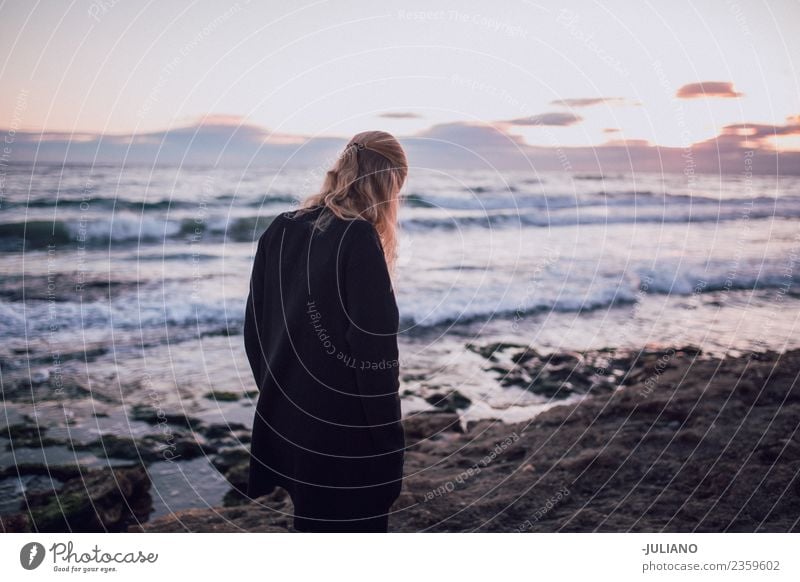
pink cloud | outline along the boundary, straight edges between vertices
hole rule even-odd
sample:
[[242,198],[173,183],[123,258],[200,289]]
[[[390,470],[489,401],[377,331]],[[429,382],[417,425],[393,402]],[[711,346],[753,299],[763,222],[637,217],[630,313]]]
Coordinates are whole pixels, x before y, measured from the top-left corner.
[[747,124],[747,123],[728,125],[723,127],[723,134],[740,136],[753,139],[758,139],[778,136],[795,135],[800,134],[800,116],[791,116],[787,118],[787,123],[783,125],[759,124]]
[[237,126],[246,124],[244,116],[232,114],[207,114],[209,115],[199,116],[192,121],[198,125],[218,126],[222,125],[227,126]]
[[[685,172],[689,158],[694,172],[741,174],[746,162],[753,173],[800,175],[800,151],[777,148],[775,136],[800,136],[800,116],[792,116],[780,125],[739,123],[723,127],[717,136],[690,146],[691,155],[688,159],[686,148],[660,146],[646,140],[624,139],[621,133],[608,131],[610,141],[596,146],[530,146],[522,136],[514,135],[512,123],[453,122],[435,125],[410,136],[397,136],[407,151],[411,165],[417,168],[454,169],[484,167],[515,170],[526,169],[592,172]],[[40,162],[173,164],[178,163],[247,164],[256,163],[264,167],[315,167],[341,150],[349,136],[332,137],[292,135],[280,140],[266,128],[253,125],[210,125],[206,123],[142,134],[75,134],[55,132],[16,132],[11,162],[34,161]]]
[[693,83],[684,85],[677,90],[676,97],[684,99],[705,98],[711,97],[722,98],[736,98],[741,97],[743,93],[735,91],[732,82],[727,82],[705,81],[707,82]]

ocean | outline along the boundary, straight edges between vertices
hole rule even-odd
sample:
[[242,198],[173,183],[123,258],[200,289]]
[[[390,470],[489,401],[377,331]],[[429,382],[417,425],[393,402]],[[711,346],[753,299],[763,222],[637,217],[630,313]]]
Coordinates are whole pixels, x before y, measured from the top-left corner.
[[[508,172],[470,171],[446,172],[411,168],[400,215],[400,254],[396,284],[401,321],[400,347],[404,414],[431,408],[429,396],[455,389],[470,402],[461,412],[465,419],[495,418],[516,423],[564,401],[501,385],[469,343],[507,342],[528,345],[543,353],[651,346],[694,346],[715,355],[799,347],[800,181],[799,177]],[[34,421],[49,426],[48,436],[84,440],[111,433],[136,437],[152,432],[152,426],[131,417],[131,407],[150,405],[210,422],[252,426],[254,385],[242,345],[241,328],[255,241],[275,215],[291,208],[320,185],[325,170],[240,168],[14,165],[3,168],[0,228],[0,359],[7,425]],[[230,486],[205,457],[179,463],[162,462],[151,464],[157,516],[173,509],[217,504]],[[0,468],[24,462],[107,462],[94,452],[72,451],[62,446],[17,448],[0,447]],[[0,491],[17,496],[26,485],[18,479],[0,481]],[[213,392],[235,393],[225,399],[208,396]]]

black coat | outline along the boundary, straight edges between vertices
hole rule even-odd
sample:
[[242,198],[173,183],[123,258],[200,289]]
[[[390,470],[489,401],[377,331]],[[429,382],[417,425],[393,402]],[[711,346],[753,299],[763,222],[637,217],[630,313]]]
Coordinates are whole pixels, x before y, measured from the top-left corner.
[[367,221],[334,218],[324,231],[312,230],[314,219],[327,210],[321,207],[302,216],[288,211],[275,218],[258,242],[245,314],[244,339],[246,350],[259,391],[252,436],[248,496],[254,498],[279,485],[289,491],[295,507],[295,524],[299,515],[311,519],[336,520],[385,513],[401,490],[405,443],[399,403],[398,311],[380,240],[373,225]]

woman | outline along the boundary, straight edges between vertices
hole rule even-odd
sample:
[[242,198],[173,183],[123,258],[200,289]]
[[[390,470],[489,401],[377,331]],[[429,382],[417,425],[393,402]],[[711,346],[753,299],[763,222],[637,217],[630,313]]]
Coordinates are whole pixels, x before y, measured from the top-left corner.
[[406,155],[396,139],[384,131],[368,131],[355,135],[326,176],[321,191],[307,199],[299,209],[278,215],[258,241],[246,310],[244,342],[259,393],[252,436],[248,496],[254,498],[271,491],[277,484],[288,491],[294,504],[294,527],[299,531],[387,531],[388,511],[401,489],[405,441],[400,417],[397,333],[399,320],[391,279],[396,255],[396,225],[400,191],[408,172]]

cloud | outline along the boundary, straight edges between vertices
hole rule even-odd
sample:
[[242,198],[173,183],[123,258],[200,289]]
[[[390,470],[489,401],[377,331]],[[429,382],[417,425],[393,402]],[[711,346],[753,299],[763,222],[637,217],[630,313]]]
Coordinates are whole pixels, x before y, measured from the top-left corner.
[[591,97],[589,98],[572,98],[556,100],[550,102],[551,105],[570,107],[587,107],[601,104],[616,105],[624,105],[629,103],[625,98],[619,97]]
[[[510,126],[502,123],[488,124],[454,122],[435,126],[409,138],[400,138],[413,167],[445,169],[482,168],[494,171],[507,169],[522,170],[608,173],[621,172],[740,174],[746,169],[754,174],[769,174],[800,175],[800,152],[778,151],[766,141],[745,143],[736,125],[724,128],[717,137],[691,146],[689,155],[686,148],[660,146],[643,139],[622,139],[617,131],[608,131],[610,141],[596,146],[562,147],[529,145],[520,137],[508,132]],[[790,118],[785,126],[756,126],[758,135],[788,135],[797,132],[795,125],[800,119]],[[751,130],[753,125],[745,124]]]
[[484,123],[468,122],[439,123],[414,135],[415,138],[440,142],[447,144],[456,144],[467,147],[503,147],[515,144],[524,145],[524,140],[520,137],[509,134],[500,127]]
[[244,116],[232,114],[209,114],[191,119],[189,124],[216,126],[225,125],[230,126],[245,125],[246,123]]
[[571,113],[559,112],[549,112],[522,118],[518,118],[501,122],[509,125],[526,126],[571,126],[583,120],[582,117]]
[[13,162],[111,164],[143,164],[162,165],[185,164],[236,164],[261,163],[282,165],[290,158],[299,163],[310,163],[321,156],[331,156],[346,143],[345,139],[328,137],[312,139],[302,135],[278,134],[258,125],[243,122],[242,118],[227,115],[199,117],[194,123],[153,132],[125,134],[77,133],[59,132],[16,132],[11,158]]
[[522,137],[508,133],[502,124],[493,124],[473,122],[451,122],[434,125],[411,136],[399,138],[407,154],[411,166],[417,168],[456,169],[472,167],[483,167],[501,169],[509,169],[525,167],[525,151],[528,146]]
[[378,115],[382,118],[399,119],[414,119],[423,118],[420,114],[413,112],[388,112]]
[[675,96],[683,99],[706,98],[710,97],[725,98],[738,98],[744,94],[734,90],[732,82],[719,82],[707,81],[705,82],[686,84],[679,88]]
[[[787,117],[787,123],[783,125],[759,124],[750,124],[746,123],[726,125],[722,129],[719,135],[714,138],[697,143],[694,147],[700,150],[706,150],[728,154],[737,154],[742,152],[758,150],[775,153],[777,145],[773,139],[786,136],[800,135],[800,119],[796,116]],[[781,167],[781,173],[797,173],[789,169]],[[785,156],[800,155],[800,152],[784,152]],[[779,151],[776,155],[781,155]]]
[[[800,136],[800,116],[791,116],[781,125],[740,123],[724,126],[716,137],[691,145],[689,157],[684,147],[662,147],[644,140],[624,139],[616,132],[607,131],[609,142],[594,146],[531,146],[522,136],[513,134],[513,124],[501,123],[454,122],[434,125],[413,135],[398,137],[408,155],[410,165],[418,172],[425,168],[457,171],[463,169],[558,171],[607,173],[612,172],[683,172],[741,174],[746,168],[756,174],[800,175],[800,151],[777,151],[774,136]],[[140,134],[105,134],[54,132],[15,132],[9,163],[54,163],[174,165],[178,164],[242,166],[252,164],[265,168],[320,168],[339,153],[349,137],[317,137],[289,134],[277,135],[265,127],[209,117],[193,125]]]
[[790,135],[800,135],[800,116],[791,116],[787,118],[787,123],[783,125],[757,124],[747,124],[747,123],[727,125],[723,127],[723,134],[740,136],[746,138],[759,140],[765,138]]

